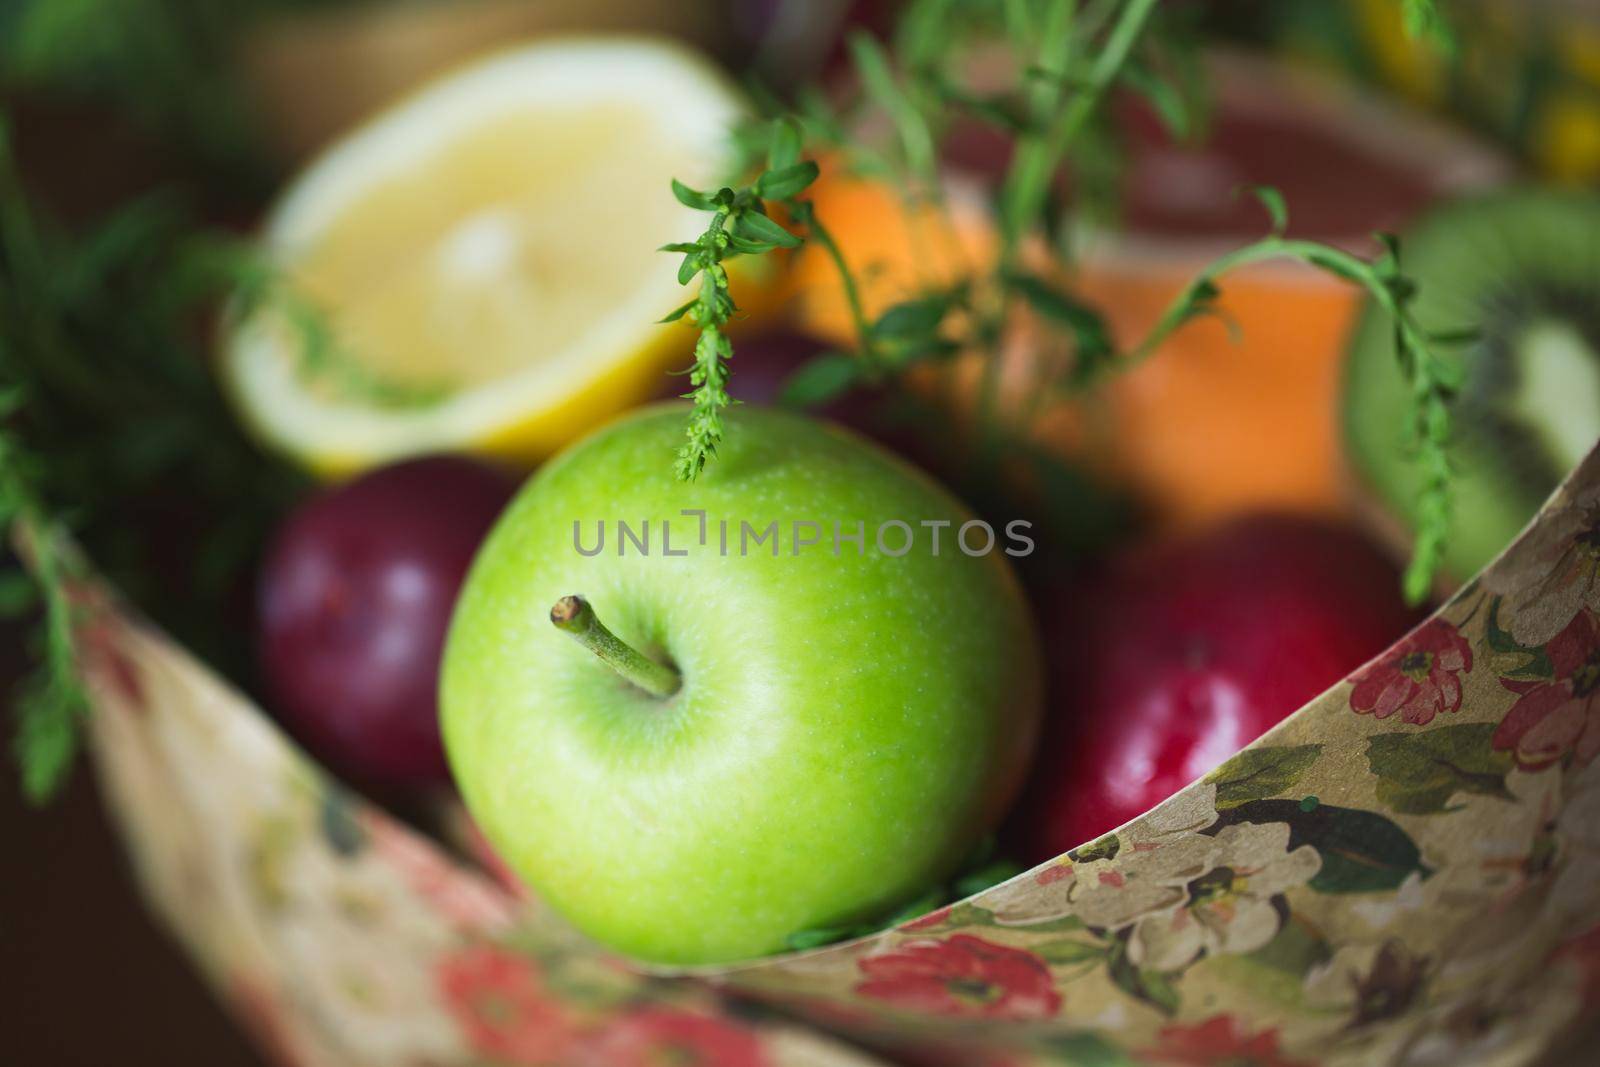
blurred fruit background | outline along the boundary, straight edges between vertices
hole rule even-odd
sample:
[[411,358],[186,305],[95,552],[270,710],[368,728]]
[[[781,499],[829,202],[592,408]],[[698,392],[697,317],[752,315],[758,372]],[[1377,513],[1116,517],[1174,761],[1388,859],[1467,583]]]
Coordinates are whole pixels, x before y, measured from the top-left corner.
[[[1600,181],[1600,18],[1582,1],[1465,0],[1453,5],[1449,47],[1417,48],[1392,0],[1195,0],[1182,6],[1206,52],[1213,108],[1203,137],[1179,138],[1146,101],[1119,102],[1114,175],[1077,172],[1059,194],[1105,200],[1104,228],[1085,244],[1075,289],[1103,305],[1119,338],[1144,335],[1201,263],[1267,228],[1262,209],[1233,190],[1254,183],[1275,185],[1290,203],[1289,233],[1371,253],[1370,231],[1404,227],[1435,200],[1535,175],[1581,189]],[[286,179],[342,135],[435,76],[488,50],[557,33],[663,33],[714,56],[730,84],[782,95],[807,82],[847,87],[846,30],[888,31],[898,6],[890,0],[688,0],[668,5],[637,0],[431,0],[424,2],[310,0],[5,0],[0,3],[0,103],[23,185],[70,228],[86,227],[132,197],[157,189],[195,218],[236,233],[255,231]],[[953,460],[950,436],[928,433],[917,406],[941,403],[938,383],[891,396],[855,393],[824,408],[948,479],[982,508],[1070,504],[1058,541],[1103,545],[1136,514],[1178,538],[1263,507],[1346,521],[1373,514],[1346,464],[1336,403],[1347,339],[1362,312],[1359,292],[1310,269],[1272,264],[1250,268],[1225,286],[1221,320],[1192,323],[1152,360],[1112,384],[1098,413],[1006,390],[1003,411],[1030,419],[1038,447],[1008,469],[1033,495],[1004,491],[992,502]],[[0,789],[0,823],[26,877],[7,877],[0,912],[0,955],[26,982],[0,1030],[0,1063],[93,1065],[160,1040],[170,1063],[257,1063],[136,905],[85,774],[50,816],[27,816],[14,788]],[[947,233],[884,187],[828,159],[813,198],[860,274],[868,310],[880,312],[992,246],[995,229],[981,202],[1004,168],[1006,150],[975,129],[942,145],[943,167],[953,179],[956,232]],[[824,252],[808,246],[776,277],[746,279],[752,315],[734,392],[753,401],[778,399],[792,370],[848,336],[846,312]],[[208,498],[186,492],[141,497],[139,519],[167,524],[182,540]],[[218,610],[245,627],[253,609],[248,588],[207,590],[195,631],[215,630]],[[249,468],[276,508],[308,485],[288,464]],[[130,559],[124,571],[154,583],[192,579],[189,559]],[[0,683],[20,675],[21,629],[0,630]],[[654,352],[617,407],[643,399],[667,358]],[[239,553],[258,553],[269,523],[241,515]],[[156,458],[150,481],[189,487],[190,469]],[[101,451],[146,434],[153,418],[135,409],[125,420],[129,438],[96,440]],[[1129,498],[1106,501],[1080,491],[1085,480],[1117,483]],[[204,435],[171,444],[185,458],[207,450]],[[112,1006],[82,1026],[83,1003]],[[210,320],[191,324],[197,337],[211,337]],[[1306,696],[1326,678],[1293,683]],[[1142,605],[1150,618],[1182,610]],[[130,511],[90,517],[114,525]],[[1386,625],[1405,614],[1385,603]]]

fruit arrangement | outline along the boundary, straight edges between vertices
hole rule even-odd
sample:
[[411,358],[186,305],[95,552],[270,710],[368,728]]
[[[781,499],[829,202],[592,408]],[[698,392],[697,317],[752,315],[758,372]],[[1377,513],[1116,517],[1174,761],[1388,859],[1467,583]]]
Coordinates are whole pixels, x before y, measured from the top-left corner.
[[[88,735],[159,900],[214,973],[237,973],[229,998],[343,1025],[282,1024],[290,1060],[533,1063],[846,1063],[853,1056],[751,1001],[902,1056],[973,1062],[1314,1062],[1396,1061],[1450,1030],[1456,1013],[1515,1002],[1519,977],[1571,984],[1595,966],[1588,765],[1595,754],[1594,443],[1600,436],[1600,202],[1583,193],[1488,186],[1507,170],[1490,151],[1409,117],[1393,120],[1411,147],[1361,158],[1351,128],[1320,130],[1270,64],[1192,55],[1197,16],[1182,5],[1044,3],[976,13],[918,0],[885,37],[856,32],[820,84],[760,113],[710,61],[679,44],[642,38],[545,39],[467,63],[346,134],[285,184],[248,239],[140,203],[81,235],[59,226],[0,157],[7,391],[0,396],[0,514],[14,525],[21,568],[5,599],[40,608],[40,671],[18,708],[24,788],[47,800]],[[1513,861],[1471,852],[1477,818],[1512,840]],[[1580,1014],[1551,1009],[1516,1039],[1531,1050]],[[1529,931],[1497,940],[1465,929],[1500,907]],[[207,868],[211,885],[191,916],[176,906],[186,874]],[[1402,931],[1424,898],[1457,925]],[[1297,168],[1261,148],[1291,132]],[[1408,180],[1423,155],[1458,167]],[[702,972],[727,990],[662,978]],[[1230,318],[1238,345],[1205,337]]]

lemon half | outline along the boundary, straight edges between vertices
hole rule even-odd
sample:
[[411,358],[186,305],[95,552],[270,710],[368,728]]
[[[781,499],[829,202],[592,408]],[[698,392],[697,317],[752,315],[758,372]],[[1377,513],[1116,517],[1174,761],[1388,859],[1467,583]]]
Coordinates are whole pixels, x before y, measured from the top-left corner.
[[657,252],[658,245],[697,237],[708,218],[673,199],[670,178],[705,186],[726,178],[730,127],[743,114],[739,97],[707,61],[677,45],[645,39],[547,41],[495,55],[430,85],[331,147],[292,184],[268,219],[263,236],[267,256],[284,275],[296,304],[325,324],[326,350],[311,360],[306,335],[278,302],[267,303],[231,329],[222,359],[224,377],[247,421],[270,443],[330,476],[418,452],[469,451],[523,461],[535,461],[617,412],[660,390],[666,366],[686,353],[691,332],[656,321],[691,296],[676,280],[678,258]]

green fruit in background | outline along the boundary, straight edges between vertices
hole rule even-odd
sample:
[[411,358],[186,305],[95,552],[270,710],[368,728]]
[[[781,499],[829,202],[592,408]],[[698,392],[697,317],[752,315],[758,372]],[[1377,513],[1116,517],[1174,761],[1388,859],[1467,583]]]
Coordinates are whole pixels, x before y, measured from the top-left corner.
[[[941,488],[890,455],[846,431],[794,415],[746,407],[733,409],[718,457],[694,484],[675,481],[670,460],[682,437],[685,408],[676,404],[629,416],[576,445],[538,472],[500,520],[473,565],[452,622],[441,679],[442,724],[450,762],[469,808],[495,849],[534,890],[592,938],[636,957],[668,964],[720,963],[779,951],[793,933],[877,917],[949,875],[1006,810],[1026,769],[1039,715],[1039,661],[1023,598],[1005,560],[1003,535],[989,554],[967,555],[956,536],[971,516]],[[552,623],[552,607],[580,593],[607,627],[682,686],[629,681]],[[649,519],[649,555],[616,536],[619,518],[635,536]],[[778,543],[750,541],[776,519]],[[925,522],[944,522],[937,556]],[[853,536],[861,522],[865,551],[833,534]],[[603,550],[592,551],[601,519],[607,524]],[[981,550],[986,538],[974,527],[968,547]],[[721,521],[728,522],[728,554],[722,555]]]
[[[1600,438],[1600,196],[1544,190],[1515,190],[1454,202],[1429,212],[1402,240],[1402,267],[1420,286],[1412,307],[1422,327],[1430,331],[1476,330],[1475,339],[1439,349],[1462,364],[1464,383],[1455,404],[1452,446],[1454,513],[1444,557],[1445,570],[1458,581],[1470,578],[1509,544],[1561,480]],[[1395,356],[1391,319],[1368,303],[1349,346],[1343,402],[1347,449],[1364,480],[1396,514],[1411,524],[1422,478],[1412,458],[1409,390]]]

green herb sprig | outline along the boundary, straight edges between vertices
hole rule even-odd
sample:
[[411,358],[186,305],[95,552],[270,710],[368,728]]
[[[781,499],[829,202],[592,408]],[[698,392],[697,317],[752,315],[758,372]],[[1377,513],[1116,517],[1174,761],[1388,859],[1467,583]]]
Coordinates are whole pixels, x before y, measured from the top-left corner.
[[1116,369],[1131,367],[1152,355],[1178,328],[1198,317],[1215,313],[1220,279],[1234,269],[1274,259],[1301,262],[1363,289],[1393,319],[1396,354],[1412,395],[1411,437],[1424,478],[1417,505],[1417,522],[1411,557],[1403,578],[1405,595],[1414,606],[1427,599],[1441,558],[1452,512],[1451,470],[1448,452],[1451,433],[1451,403],[1461,387],[1461,367],[1444,359],[1439,349],[1472,339],[1469,331],[1426,331],[1409,310],[1418,286],[1401,271],[1399,239],[1390,233],[1375,234],[1381,252],[1371,260],[1322,242],[1287,237],[1288,209],[1280,193],[1270,187],[1249,189],[1263,204],[1271,220],[1271,232],[1260,240],[1220,256],[1202,269],[1172,302],[1152,330],[1135,348],[1112,364]]
[[813,214],[796,199],[819,176],[816,162],[800,160],[800,131],[793,122],[779,122],[772,131],[766,169],[740,188],[723,187],[713,192],[698,191],[674,179],[671,190],[682,205],[712,214],[707,228],[695,242],[668,244],[661,250],[684,255],[677,274],[681,285],[700,277],[698,295],[664,318],[664,323],[686,318],[700,330],[689,375],[692,391],[684,396],[693,401],[685,443],[678,451],[674,470],[681,480],[694,481],[715,454],[724,432],[723,413],[732,402],[727,391],[728,361],[734,352],[724,330],[739,310],[732,295],[725,261],[740,255],[759,255],[780,248],[797,248],[803,241],[772,218],[768,204],[785,206],[815,231]]
[[238,56],[248,33],[267,20],[360,2],[354,0],[69,0],[9,0],[0,6],[0,81],[50,95],[105,103],[225,181],[229,193],[265,194],[276,168],[252,121],[253,97]]
[[[1200,125],[1167,75],[1157,47],[1142,55],[1139,46],[1165,42],[1165,33],[1146,34],[1160,20],[1157,0],[1079,5],[1071,0],[970,5],[944,0],[915,0],[904,11],[891,48],[860,32],[848,42],[861,87],[858,97],[837,108],[816,91],[802,91],[798,116],[782,118],[771,128],[785,130],[781,158],[799,160],[798,128],[814,146],[837,150],[858,171],[889,178],[910,202],[942,203],[936,146],[958,115],[974,115],[1015,137],[1019,145],[997,201],[1005,250],[994,268],[928,291],[867,320],[852,271],[809,202],[793,198],[784,205],[805,239],[814,240],[833,260],[855,326],[852,350],[825,354],[797,373],[784,399],[815,405],[862,384],[884,384],[919,363],[973,350],[992,353],[1001,340],[1014,298],[1026,299],[1075,340],[1079,365],[1097,364],[1110,353],[1109,331],[1098,311],[1021,267],[1024,238],[1042,227],[1065,239],[1066,226],[1048,195],[1052,175],[1063,165],[1081,166],[1077,145],[1095,127],[1104,97],[1113,84],[1124,84],[1161,102],[1158,110],[1188,131]],[[729,404],[726,363],[733,353],[722,327],[735,310],[718,269],[731,246],[722,232],[728,221],[716,219],[697,242],[666,246],[687,256],[679,280],[703,276],[700,295],[668,319],[690,314],[701,330],[692,370],[695,405],[676,470],[680,478],[695,478],[713,456],[723,430],[721,414]],[[1020,83],[1010,91],[979,91],[959,77],[963,41],[998,32],[1013,43]],[[985,363],[980,408],[989,446],[982,454],[990,464],[1000,453],[997,357]],[[673,187],[682,202],[703,209],[738,213],[761,201],[751,186],[712,194]],[[886,117],[895,132],[892,146],[867,144],[852,133],[869,114]],[[1003,444],[1039,458],[1018,433],[1011,433]],[[1094,55],[1085,77],[1076,71]]]
[[24,682],[16,698],[14,753],[22,773],[21,782],[25,798],[36,805],[46,803],[59,789],[71,767],[78,749],[81,723],[89,707],[76,671],[73,636],[73,607],[67,591],[69,564],[49,530],[48,511],[34,483],[43,464],[8,427],[25,402],[21,391],[14,388],[0,395],[0,529],[16,530],[30,558],[32,576],[19,570],[0,571],[0,616],[15,620],[39,607],[42,615],[34,638],[41,667]]
[[64,781],[77,745],[85,706],[73,659],[72,559],[64,535],[83,545],[98,571],[179,639],[225,673],[242,673],[241,651],[218,620],[225,617],[236,585],[277,516],[305,488],[302,477],[246,440],[217,387],[206,350],[206,322],[241,280],[229,250],[234,244],[195,225],[179,201],[160,195],[137,201],[81,232],[71,231],[32,204],[13,165],[4,121],[0,118],[0,398],[0,524],[21,531],[31,568],[0,558],[0,600],[21,610],[38,609],[38,668],[21,688],[16,751],[27,796],[47,800]]
[[[1049,397],[1081,395],[1110,375],[1143,361],[1185,323],[1218,311],[1219,282],[1230,270],[1270,259],[1296,259],[1363,288],[1395,321],[1396,354],[1413,392],[1413,438],[1425,481],[1405,593],[1415,603],[1426,597],[1439,562],[1450,516],[1449,407],[1459,381],[1438,352],[1452,337],[1424,332],[1408,310],[1416,286],[1401,273],[1397,243],[1384,234],[1380,253],[1370,260],[1319,242],[1287,238],[1287,208],[1275,190],[1256,190],[1274,223],[1269,236],[1219,258],[1194,278],[1144,339],[1126,350],[1118,347],[1102,313],[1062,283],[1071,276],[1075,229],[1106,214],[1094,195],[1079,195],[1065,210],[1052,191],[1063,169],[1092,194],[1115,169],[1116,148],[1105,102],[1114,88],[1142,95],[1175,138],[1197,137],[1208,121],[1193,35],[1182,11],[1154,0],[1014,0],[993,4],[914,0],[905,9],[890,45],[859,33],[849,42],[860,88],[854,98],[836,105],[814,90],[800,92],[799,115],[809,145],[837,152],[857,171],[888,179],[910,205],[943,204],[937,145],[959,117],[975,119],[1013,139],[1015,149],[992,203],[1000,240],[996,261],[893,307],[871,323],[864,315],[853,276],[807,202],[790,203],[791,217],[833,256],[856,324],[855,350],[824,354],[795,373],[784,399],[819,404],[860,383],[882,384],[918,362],[966,350],[984,356],[978,395],[978,445],[969,458],[976,484],[992,483],[1002,457],[1015,456],[1038,468],[1041,480],[1075,497],[1074,513],[1097,514],[1089,482],[1043,463],[1030,439],[1031,423]],[[721,439],[730,346],[721,328],[733,311],[724,276],[712,272],[728,242],[718,226],[760,200],[752,187],[684,201],[726,213],[696,244],[670,247],[688,253],[680,279],[704,275],[700,298],[676,314],[695,309],[702,329],[695,362],[696,404],[677,469],[681,478],[698,476]],[[1022,413],[999,412],[1002,341],[1018,307],[1026,307],[1050,332],[1044,344],[1059,346],[1065,358],[1040,361]],[[998,90],[964,80],[965,41],[1007,41],[1016,81]],[[1433,0],[1400,0],[1411,33],[1448,44],[1449,29]],[[893,131],[886,143],[870,143],[855,134],[873,121]],[[798,159],[799,146],[789,144],[784,159]]]

